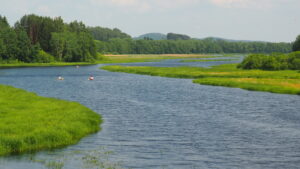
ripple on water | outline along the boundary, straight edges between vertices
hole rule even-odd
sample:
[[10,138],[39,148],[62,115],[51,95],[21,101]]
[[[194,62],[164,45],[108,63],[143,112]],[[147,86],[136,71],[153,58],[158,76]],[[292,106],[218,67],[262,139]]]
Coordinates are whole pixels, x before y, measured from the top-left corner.
[[[51,156],[48,151],[37,153],[34,158],[53,159],[65,156],[71,151],[86,151],[97,150],[102,151],[102,147],[114,153],[109,156],[111,161],[121,162],[122,166],[126,168],[142,168],[149,169],[164,168],[168,169],[197,168],[298,168],[300,164],[300,101],[299,96],[258,92],[253,92],[232,88],[216,87],[194,84],[188,79],[177,79],[108,72],[103,70],[99,70],[97,65],[77,68],[71,67],[13,69],[0,70],[0,83],[11,85],[38,93],[39,95],[77,101],[102,114],[104,119],[101,132],[82,139],[80,143],[63,149],[57,150]],[[24,156],[4,157],[0,158],[0,169],[42,169],[43,165],[31,161]],[[70,160],[66,165],[66,169],[72,169],[79,166],[77,162]],[[62,75],[66,80],[62,82],[55,81],[57,75]],[[95,80],[91,82],[86,79],[90,74],[94,74]],[[166,61],[160,64],[167,65],[176,65],[173,60],[171,64]],[[192,64],[215,64],[198,62]]]

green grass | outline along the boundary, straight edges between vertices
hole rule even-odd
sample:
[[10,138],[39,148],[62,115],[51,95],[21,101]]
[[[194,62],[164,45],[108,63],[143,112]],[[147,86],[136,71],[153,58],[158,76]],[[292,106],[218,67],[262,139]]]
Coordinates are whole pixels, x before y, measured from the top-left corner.
[[181,62],[209,62],[224,61],[237,61],[240,59],[204,59],[206,60],[202,59],[194,60],[187,59],[185,60],[181,60]]
[[261,79],[255,78],[200,78],[202,79],[197,79],[192,82],[196,83],[217,86],[224,86],[229,87],[240,88],[248,90],[259,91],[265,91],[275,93],[296,94],[300,95],[300,79],[265,79],[259,78]]
[[212,68],[190,67],[156,67],[134,66],[105,66],[101,68],[103,69],[115,72],[122,72],[139,74],[157,76],[177,78],[183,78],[198,79],[193,82],[207,85],[211,85],[233,87],[241,88],[249,90],[265,91],[277,93],[296,94],[300,94],[300,75],[299,71],[288,70],[280,71],[249,70],[245,70],[237,69],[236,66],[238,64],[223,64],[225,65],[213,66]]
[[[218,56],[209,55],[201,54],[135,54],[137,55],[132,54],[130,55],[111,55],[99,56],[100,58],[101,59],[96,62],[100,64],[119,63],[123,63],[142,62],[158,62],[165,59],[176,59],[195,58],[214,58],[223,57],[222,55]],[[235,55],[227,55],[229,56],[224,56],[226,57],[233,56]]]
[[100,115],[85,107],[78,103],[51,98],[42,97],[30,92],[8,86],[0,85],[0,155],[17,154],[25,152],[33,152],[39,150],[56,148],[77,143],[81,138],[89,134],[97,132],[100,128],[100,125],[102,121]]
[[55,66],[68,66],[85,65],[92,65],[97,63],[87,62],[54,62],[52,63],[0,63],[0,68],[7,68],[24,67],[38,67]]

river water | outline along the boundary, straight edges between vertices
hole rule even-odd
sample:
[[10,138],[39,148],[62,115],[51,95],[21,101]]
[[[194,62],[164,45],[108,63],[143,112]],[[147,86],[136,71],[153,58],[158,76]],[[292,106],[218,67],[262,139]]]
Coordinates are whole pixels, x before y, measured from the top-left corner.
[[[65,162],[65,169],[78,169],[83,167],[68,153],[75,151],[88,151],[104,149],[113,152],[109,156],[107,161],[120,164],[121,168],[146,169],[182,169],[215,168],[299,168],[300,164],[300,97],[295,95],[289,95],[250,91],[234,88],[218,87],[193,84],[191,79],[166,78],[122,73],[116,73],[98,69],[101,65],[83,66],[78,69],[72,67],[22,68],[6,69],[0,70],[0,83],[10,85],[37,93],[43,96],[52,97],[79,102],[102,115],[104,120],[102,131],[84,138],[78,144],[51,151],[44,151],[33,154],[27,154],[0,158],[0,169],[43,169],[47,167],[36,159],[51,159],[72,158]],[[176,60],[167,60],[157,63],[134,63],[130,65],[169,66],[192,65],[190,66],[207,66],[216,65],[225,62],[206,62],[180,63]],[[63,81],[56,81],[57,75],[61,75],[66,79]],[[87,81],[89,75],[94,75],[95,81]]]

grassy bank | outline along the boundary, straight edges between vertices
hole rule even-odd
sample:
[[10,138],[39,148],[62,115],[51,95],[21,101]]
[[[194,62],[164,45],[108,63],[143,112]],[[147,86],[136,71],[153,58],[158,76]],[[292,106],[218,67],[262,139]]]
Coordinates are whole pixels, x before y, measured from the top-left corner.
[[101,68],[103,69],[116,72],[122,72],[157,76],[179,78],[185,78],[198,79],[193,82],[197,83],[209,85],[224,86],[241,88],[249,90],[265,91],[277,93],[296,94],[300,94],[300,73],[297,71],[288,70],[280,71],[274,71],[252,70],[245,70],[237,69],[235,64],[227,64],[223,65],[215,66],[211,68],[189,67],[150,67],[128,66],[106,66]]
[[45,149],[50,149],[60,147],[77,143],[81,138],[100,129],[101,117],[91,110],[75,102],[64,101],[58,99],[42,97],[30,92],[8,86],[0,85],[0,155],[14,154],[26,152],[30,152]]
[[203,84],[207,85],[222,86],[238,88],[247,89],[245,90],[261,91],[265,91],[275,93],[296,94],[300,95],[300,79],[269,79],[259,78],[261,79],[255,78],[200,78],[202,79],[197,79],[192,82],[196,83]]
[[23,67],[39,67],[56,66],[68,66],[85,65],[92,65],[97,63],[87,62],[54,62],[52,63],[0,63],[0,68],[6,68]]
[[[102,64],[109,63],[123,63],[142,62],[158,62],[164,59],[177,59],[196,58],[211,58],[222,57],[224,56],[217,56],[201,54],[152,54],[154,55],[148,54],[139,54],[137,55],[109,55],[101,56],[101,60],[97,61],[97,63],[104,63]],[[224,57],[229,57],[230,56],[226,56]]]

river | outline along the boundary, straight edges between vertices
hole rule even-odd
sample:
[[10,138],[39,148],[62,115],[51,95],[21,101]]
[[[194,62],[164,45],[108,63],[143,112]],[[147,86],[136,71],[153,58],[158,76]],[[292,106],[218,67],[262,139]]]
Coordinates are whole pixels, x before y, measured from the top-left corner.
[[[65,169],[77,169],[81,168],[78,161],[73,159],[69,153],[79,151],[100,151],[104,149],[112,152],[106,160],[113,163],[120,163],[121,168],[146,169],[187,169],[210,168],[299,168],[300,164],[300,97],[296,95],[275,94],[271,93],[250,91],[234,88],[218,87],[193,84],[191,79],[179,79],[110,72],[98,68],[103,65],[94,65],[92,66],[82,66],[77,69],[73,66],[67,67],[19,68],[0,70],[0,83],[31,91],[43,96],[52,97],[79,102],[102,115],[104,120],[102,131],[84,138],[78,144],[51,151],[42,151],[35,154],[27,154],[0,158],[0,169],[43,169],[47,167],[36,159],[46,159],[61,160],[61,157],[72,158],[65,162]],[[185,65],[196,66],[207,66],[216,65],[225,62],[204,62],[180,63],[176,60],[167,60],[157,63],[133,63],[128,65],[171,66]],[[66,79],[60,82],[55,79],[59,74]],[[89,75],[94,75],[95,81],[87,81]]]

